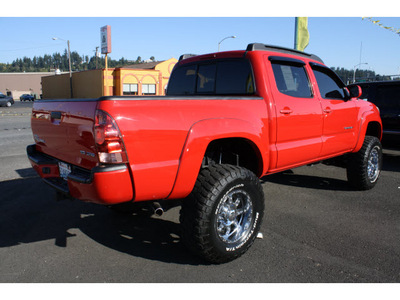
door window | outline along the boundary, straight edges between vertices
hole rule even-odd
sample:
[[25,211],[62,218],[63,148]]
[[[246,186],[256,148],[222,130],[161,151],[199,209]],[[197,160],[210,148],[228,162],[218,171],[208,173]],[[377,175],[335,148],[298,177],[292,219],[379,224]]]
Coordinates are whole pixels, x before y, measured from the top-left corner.
[[377,87],[376,100],[378,106],[380,106],[384,107],[389,110],[393,110],[399,111],[400,109],[400,103],[399,99],[400,93],[400,85],[383,85]]
[[276,85],[279,91],[284,94],[294,97],[303,98],[312,98],[312,93],[306,71],[303,66],[299,65],[291,65],[287,63],[279,62],[272,62],[272,66],[274,74]]
[[313,67],[314,74],[316,78],[320,93],[323,99],[333,99],[346,100],[345,95],[343,90],[344,86],[343,82],[337,76],[334,72],[327,68],[323,67]]

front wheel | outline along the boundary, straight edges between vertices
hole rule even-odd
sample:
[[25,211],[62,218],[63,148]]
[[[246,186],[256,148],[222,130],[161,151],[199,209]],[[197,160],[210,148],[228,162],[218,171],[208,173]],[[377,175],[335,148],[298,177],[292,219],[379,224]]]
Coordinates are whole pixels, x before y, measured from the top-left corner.
[[183,240],[187,247],[206,260],[213,263],[222,263],[230,261],[244,254],[253,243],[260,228],[264,210],[264,194],[258,178],[250,171],[244,168],[230,165],[214,165],[201,170],[193,192],[183,201],[180,220],[183,228]]
[[6,104],[7,107],[11,107],[12,105],[12,104],[9,100]]
[[366,136],[362,147],[357,153],[351,154],[349,162],[347,168],[347,175],[349,183],[354,187],[359,190],[368,190],[374,187],[378,180],[382,167],[382,146],[378,138],[371,136]]

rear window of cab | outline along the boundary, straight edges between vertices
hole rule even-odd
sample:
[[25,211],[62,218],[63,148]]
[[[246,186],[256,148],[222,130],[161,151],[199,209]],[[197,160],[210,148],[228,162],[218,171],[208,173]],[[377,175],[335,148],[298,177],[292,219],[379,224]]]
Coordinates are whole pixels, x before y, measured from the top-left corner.
[[178,95],[253,95],[255,92],[253,74],[249,61],[245,59],[230,59],[228,60],[217,60],[209,62],[201,62],[179,66],[172,73],[168,84],[167,95],[171,96]]

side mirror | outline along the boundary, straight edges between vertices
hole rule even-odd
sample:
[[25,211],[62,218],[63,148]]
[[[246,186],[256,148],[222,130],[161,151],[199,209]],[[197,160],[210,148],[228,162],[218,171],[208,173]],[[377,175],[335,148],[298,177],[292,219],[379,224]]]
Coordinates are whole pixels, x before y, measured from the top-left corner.
[[349,90],[348,87],[344,87],[343,89],[344,95],[344,100],[347,101],[351,99],[351,95]]
[[350,97],[353,98],[360,98],[362,94],[362,88],[358,85],[354,85],[352,86],[348,86],[347,88],[349,91]]

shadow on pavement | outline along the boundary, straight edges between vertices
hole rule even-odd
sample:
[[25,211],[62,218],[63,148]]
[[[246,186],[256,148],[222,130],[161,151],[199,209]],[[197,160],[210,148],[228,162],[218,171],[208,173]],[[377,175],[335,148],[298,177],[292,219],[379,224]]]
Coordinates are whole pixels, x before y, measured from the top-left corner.
[[120,215],[103,206],[77,201],[68,200],[55,202],[55,192],[37,177],[0,182],[0,189],[2,193],[0,204],[0,247],[10,247],[21,244],[53,239],[55,240],[55,245],[61,247],[68,247],[68,240],[77,236],[68,232],[71,228],[76,228],[100,244],[120,252],[147,259],[180,264],[205,264],[191,254],[180,242],[180,224],[161,218],[153,218],[136,215]]
[[[338,179],[319,176],[313,176],[301,174],[296,174],[291,169],[286,171],[266,176],[262,178],[262,181],[267,182],[271,182],[284,185],[308,188],[313,189],[327,190],[346,191],[353,191],[352,187],[348,184],[347,180],[342,180]],[[385,149],[383,155],[383,164],[382,171],[395,172],[400,172],[400,151],[396,150]],[[331,166],[334,168],[336,166]]]
[[383,171],[398,172],[400,172],[400,151],[385,150],[383,156]]
[[351,191],[352,189],[346,180],[342,180],[338,179],[323,177],[300,174],[295,174],[291,169],[286,171],[266,176],[262,178],[262,181],[285,185],[288,186],[302,187],[312,189],[328,190],[345,191]]

